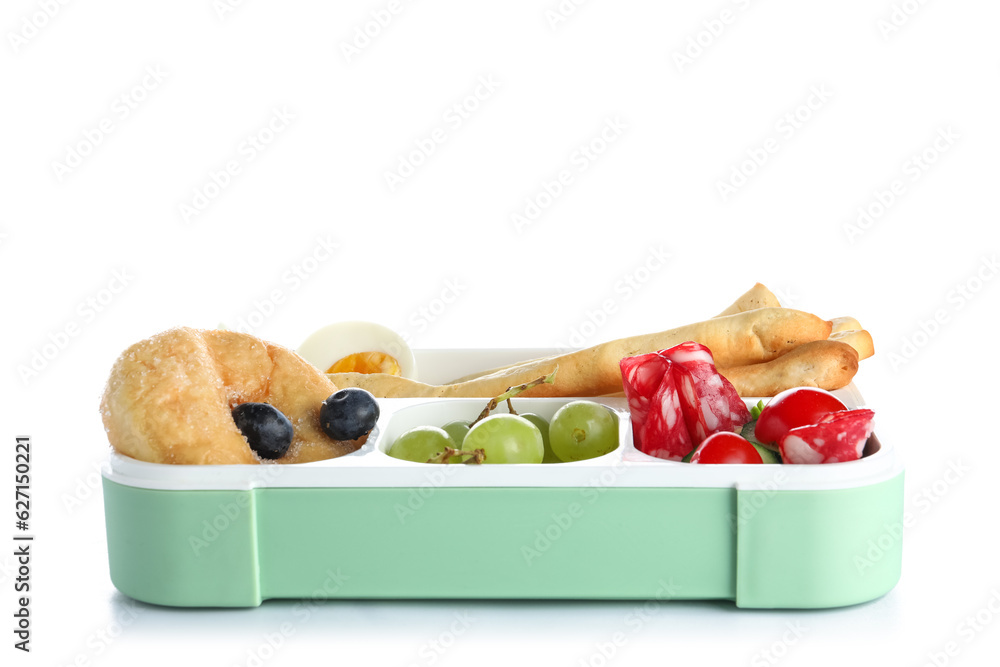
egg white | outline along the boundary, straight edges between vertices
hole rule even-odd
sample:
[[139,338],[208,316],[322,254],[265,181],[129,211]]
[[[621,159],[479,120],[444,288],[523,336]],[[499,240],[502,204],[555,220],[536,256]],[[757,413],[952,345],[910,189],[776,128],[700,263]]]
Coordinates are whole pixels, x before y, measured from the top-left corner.
[[352,354],[364,352],[382,352],[396,359],[400,367],[402,377],[416,380],[416,364],[412,350],[403,338],[391,329],[376,323],[360,321],[347,321],[328,325],[311,334],[297,349],[298,354],[321,371],[325,372],[337,361]]

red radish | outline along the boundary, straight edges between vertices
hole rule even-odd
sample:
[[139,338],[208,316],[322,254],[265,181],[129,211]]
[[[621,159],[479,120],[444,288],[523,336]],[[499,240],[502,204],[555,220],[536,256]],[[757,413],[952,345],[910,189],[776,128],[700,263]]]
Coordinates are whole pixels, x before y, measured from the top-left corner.
[[819,388],[801,387],[787,390],[780,393],[771,400],[762,411],[757,421],[754,435],[761,443],[772,444],[779,442],[784,435],[793,428],[815,424],[831,413],[848,410],[845,404],[830,393]]
[[754,446],[741,436],[731,432],[718,432],[705,439],[697,448],[691,456],[690,463],[713,464],[740,464],[755,463],[762,464],[763,460]]

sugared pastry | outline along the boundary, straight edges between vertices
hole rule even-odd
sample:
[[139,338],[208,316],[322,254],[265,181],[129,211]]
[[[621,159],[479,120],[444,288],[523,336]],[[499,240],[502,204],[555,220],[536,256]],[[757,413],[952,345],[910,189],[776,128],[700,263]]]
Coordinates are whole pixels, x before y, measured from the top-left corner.
[[[235,331],[175,328],[130,346],[115,362],[100,406],[110,444],[122,454],[148,462],[182,464],[254,464],[265,460],[280,463],[301,463],[343,456],[359,448],[364,440],[338,441],[325,434],[320,424],[320,406],[338,389],[324,374],[290,350]],[[254,403],[270,405],[274,412],[265,407],[238,407]]]

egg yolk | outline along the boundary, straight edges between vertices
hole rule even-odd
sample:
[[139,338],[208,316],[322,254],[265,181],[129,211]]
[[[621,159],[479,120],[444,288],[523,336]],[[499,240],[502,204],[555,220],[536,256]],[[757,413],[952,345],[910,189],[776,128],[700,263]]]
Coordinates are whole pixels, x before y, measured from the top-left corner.
[[384,373],[398,376],[401,375],[401,367],[395,358],[382,352],[359,352],[347,356],[337,361],[328,369],[327,373],[355,372],[362,373]]

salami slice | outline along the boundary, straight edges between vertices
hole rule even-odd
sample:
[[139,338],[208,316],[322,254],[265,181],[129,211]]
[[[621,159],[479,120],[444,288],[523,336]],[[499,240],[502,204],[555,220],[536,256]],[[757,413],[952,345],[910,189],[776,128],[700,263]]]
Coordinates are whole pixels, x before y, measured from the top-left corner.
[[784,463],[801,464],[815,464],[850,461],[861,458],[865,444],[873,431],[874,411],[867,409],[858,409],[834,412],[823,417],[817,424],[797,427],[790,430],[779,440],[779,449]]
[[642,451],[656,457],[673,460],[680,460],[694,448],[686,425],[678,383],[678,367],[667,360],[666,369],[657,390],[650,402],[650,407],[641,433]]
[[662,351],[658,354],[674,363],[682,399],[682,408],[692,444],[696,447],[710,435],[722,431],[734,431],[751,420],[751,414],[731,383],[717,372],[710,349],[705,346],[694,342],[687,342]]
[[633,432],[633,440],[637,449],[645,452],[642,435],[653,396],[660,385],[669,364],[658,352],[624,358],[620,362],[624,390],[629,406]]

